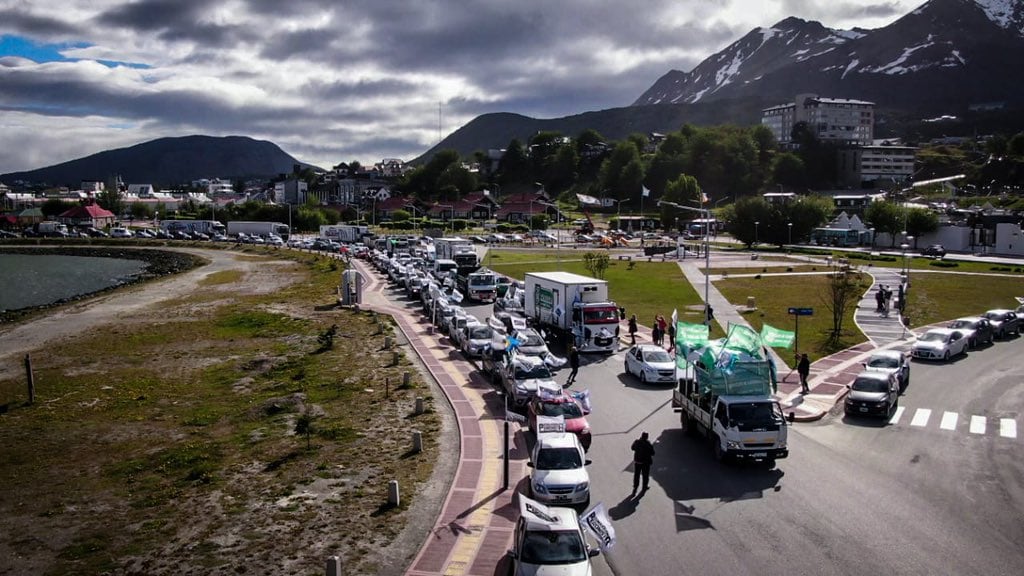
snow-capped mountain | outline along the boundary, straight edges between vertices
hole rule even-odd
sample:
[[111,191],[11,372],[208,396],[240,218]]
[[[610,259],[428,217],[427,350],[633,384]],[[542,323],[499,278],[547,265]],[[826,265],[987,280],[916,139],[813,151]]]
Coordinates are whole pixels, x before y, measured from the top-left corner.
[[688,72],[669,71],[632,104],[638,106],[668,103],[707,103],[725,100],[745,100],[767,106],[791,101],[797,93],[812,92],[825,96],[871,100],[883,108],[912,106],[922,112],[945,111],[994,102],[1017,103],[1024,101],[1024,82],[1020,82],[1024,65],[1024,0],[932,0],[888,26],[873,30],[835,30],[791,16],[769,28],[757,28]]

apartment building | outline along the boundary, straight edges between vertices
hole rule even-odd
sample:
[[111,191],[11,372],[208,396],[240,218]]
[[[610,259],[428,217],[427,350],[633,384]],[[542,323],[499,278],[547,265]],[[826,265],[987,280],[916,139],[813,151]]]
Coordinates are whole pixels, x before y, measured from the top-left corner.
[[801,122],[806,122],[808,126],[820,140],[846,145],[869,145],[873,142],[874,103],[858,100],[820,97],[814,94],[800,94],[793,102],[767,108],[762,111],[762,124],[770,129],[779,143],[784,145],[792,142],[792,131],[795,125]]

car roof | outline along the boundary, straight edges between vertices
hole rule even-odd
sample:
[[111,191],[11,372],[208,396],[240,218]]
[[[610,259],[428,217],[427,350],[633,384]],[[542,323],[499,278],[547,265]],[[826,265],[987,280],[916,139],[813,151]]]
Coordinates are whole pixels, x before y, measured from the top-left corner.
[[895,350],[879,350],[872,353],[870,357],[877,357],[892,358],[897,359],[902,357],[903,353],[899,351]]
[[1003,314],[1013,312],[1012,310],[1008,309],[991,309],[993,310],[989,310],[985,313],[986,315],[991,314]]
[[958,330],[954,329],[944,328],[934,328],[926,331],[926,333],[936,333],[944,335],[948,335],[958,331]]
[[887,372],[880,371],[874,370],[866,370],[859,373],[856,377],[857,380],[863,379],[872,380],[887,381],[891,377],[891,373]]
[[652,344],[640,344],[633,347],[645,352],[658,351],[656,350],[665,351],[662,347]]
[[546,507],[548,513],[556,520],[553,522],[543,522],[529,516],[523,516],[526,523],[526,529],[533,532],[542,531],[554,531],[579,530],[579,522],[577,512],[571,508],[561,507]]
[[537,435],[537,448],[573,448],[580,447],[579,439],[574,433],[568,432],[557,432],[555,433],[545,433]]
[[983,320],[987,320],[988,319],[983,317],[977,316],[969,316],[967,317],[963,317],[955,319],[954,322],[961,321],[975,322]]

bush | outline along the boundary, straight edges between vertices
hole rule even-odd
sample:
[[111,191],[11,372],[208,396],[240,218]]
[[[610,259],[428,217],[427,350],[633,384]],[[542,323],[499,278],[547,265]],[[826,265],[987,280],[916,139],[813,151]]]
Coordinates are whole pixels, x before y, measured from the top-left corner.
[[451,227],[453,231],[461,231],[466,230],[469,226],[469,221],[462,219],[456,219],[451,221]]
[[952,261],[937,260],[929,263],[928,265],[943,268],[951,268],[958,267],[960,263]]

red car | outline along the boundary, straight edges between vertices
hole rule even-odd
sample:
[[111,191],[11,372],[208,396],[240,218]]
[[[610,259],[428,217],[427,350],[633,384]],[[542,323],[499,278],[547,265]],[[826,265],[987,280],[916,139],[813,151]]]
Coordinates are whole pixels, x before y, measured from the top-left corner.
[[531,431],[536,433],[537,415],[554,417],[563,416],[565,423],[565,431],[577,435],[585,451],[589,450],[591,443],[591,432],[586,416],[589,412],[584,410],[578,401],[569,392],[563,391],[560,397],[543,399],[535,396],[528,404],[528,424]]

